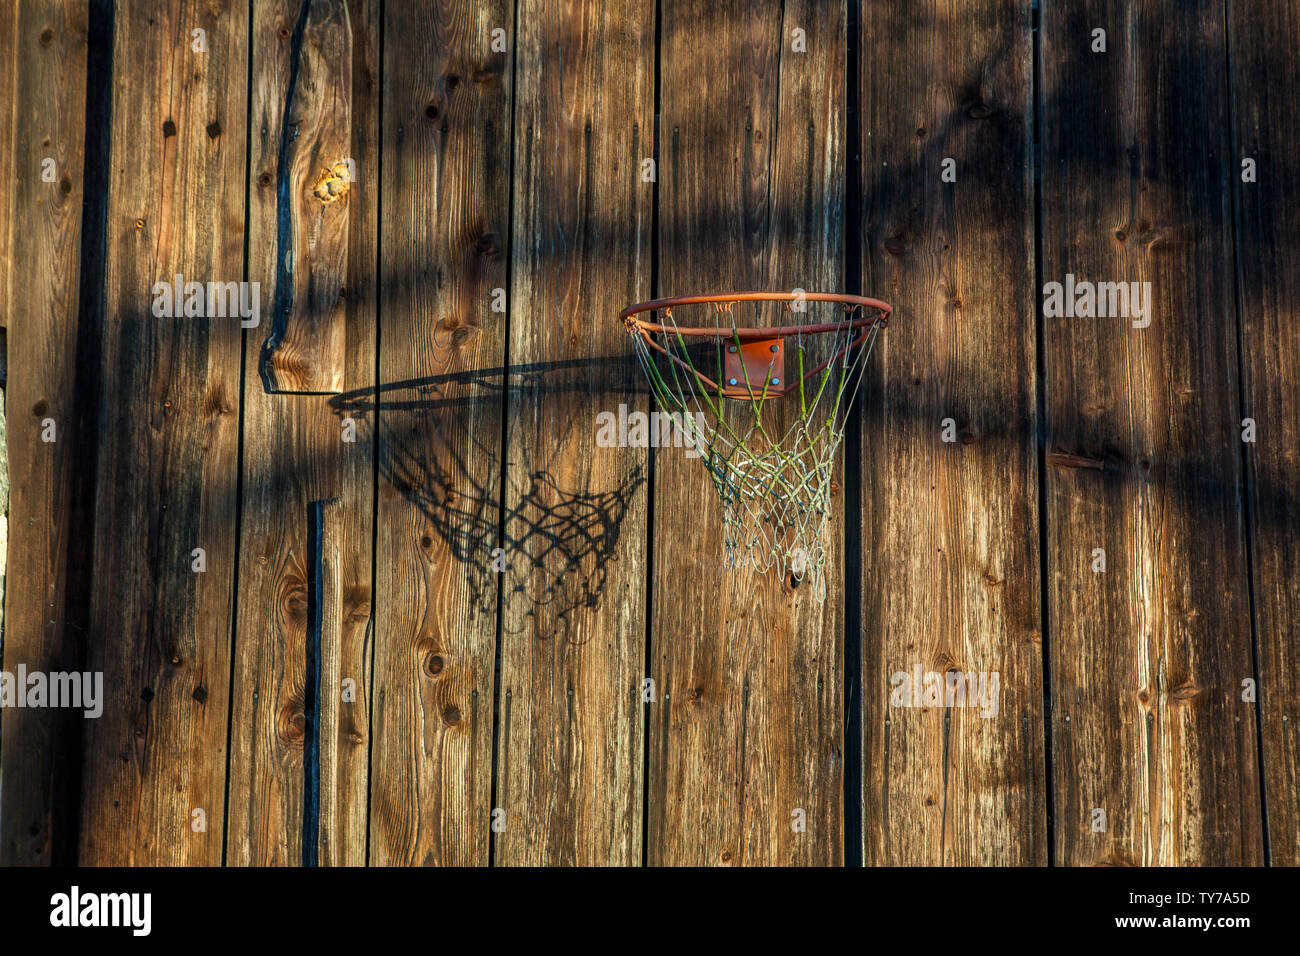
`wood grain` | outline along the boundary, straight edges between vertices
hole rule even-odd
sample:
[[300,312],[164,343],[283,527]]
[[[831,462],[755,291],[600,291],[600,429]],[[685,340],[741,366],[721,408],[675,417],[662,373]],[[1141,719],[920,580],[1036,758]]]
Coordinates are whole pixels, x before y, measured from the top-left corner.
[[[1300,91],[1295,82],[1294,50],[1300,49],[1300,12],[1293,3],[1230,3],[1229,29],[1234,148],[1227,163],[1237,199],[1236,250],[1244,403],[1241,415],[1256,420],[1257,441],[1245,444],[1253,551],[1254,610],[1269,861],[1274,865],[1300,866],[1300,655],[1296,620],[1300,619],[1300,571],[1296,542],[1300,540],[1300,390],[1296,386],[1294,365],[1300,353],[1300,329],[1294,319],[1300,298],[1300,186],[1294,145],[1300,141]],[[1242,182],[1241,162],[1248,158],[1256,161],[1256,182]]]
[[510,359],[511,377],[503,539],[508,568],[503,581],[498,805],[505,811],[505,830],[497,835],[495,862],[511,865],[635,865],[641,859],[645,602],[646,450],[596,447],[596,415],[619,407],[647,409],[618,310],[650,295],[650,229],[654,187],[641,179],[641,161],[653,155],[654,10],[635,1],[571,6],[560,12],[540,2],[525,2],[519,11]]
[[[792,587],[778,575],[723,569],[721,505],[701,462],[662,452],[656,456],[651,670],[662,701],[649,709],[650,770],[647,856],[652,864],[840,864],[843,859],[843,496],[838,482],[826,538],[825,598],[819,601],[814,585]],[[659,233],[660,295],[749,289],[839,291],[843,282],[843,239],[846,13],[843,3],[670,1],[662,4]],[[806,31],[807,52],[792,51],[794,29]],[[806,814],[806,832],[794,831],[794,812]],[[797,413],[792,402],[780,414]]]
[[[863,293],[888,299],[897,309],[867,368],[861,454],[863,609],[863,860],[872,865],[1043,865],[1047,855],[1036,451],[1032,169],[1032,26],[1026,5],[1006,0],[971,3],[863,4],[860,36]],[[997,695],[960,706],[926,706],[893,695],[918,669],[954,680],[953,672],[998,675]],[[954,160],[955,183],[942,180],[946,159]],[[952,419],[952,441],[944,441],[944,419]]]
[[6,109],[6,118],[0,125],[0,186],[0,329],[6,329],[9,323],[9,315],[13,307],[11,292],[13,279],[12,258],[14,184],[13,169],[13,147],[19,121],[19,116],[15,97],[18,50],[18,24],[19,4],[11,3],[0,9],[0,100]]
[[[125,0],[116,8],[104,330],[93,584],[87,666],[104,672],[106,711],[85,729],[80,860],[81,864],[217,864],[222,861],[232,598],[234,580],[240,327],[238,318],[158,317],[153,313],[155,282],[240,281],[243,269],[247,40],[247,8],[186,0],[169,5]],[[205,30],[206,52],[193,51],[192,30]],[[192,571],[195,548],[206,551],[206,571]]]
[[[260,356],[260,372],[267,392],[342,392],[345,382],[346,302],[340,294],[346,280],[350,205],[346,200],[355,166],[351,165],[352,32],[346,0],[306,0],[294,3],[266,3],[258,8],[277,22],[277,37],[287,49],[287,64],[277,64],[278,86],[266,91],[280,96],[275,184],[277,245],[275,252],[275,293],[269,331]],[[272,38],[255,33],[267,43]]]
[[370,759],[374,622],[372,586],[374,578],[375,464],[379,278],[376,273],[378,260],[381,65],[380,61],[381,5],[373,0],[348,0],[352,36],[351,151],[356,178],[348,192],[349,215],[348,264],[346,294],[346,355],[344,385],[364,399],[351,405],[331,399],[336,429],[355,428],[355,441],[347,443],[344,451],[341,548],[342,602],[338,654],[340,679],[353,681],[354,699],[339,704],[332,759],[336,767],[333,823],[322,822],[322,841],[329,841],[328,852],[322,847],[321,865],[360,865],[368,859]]
[[[511,4],[498,0],[386,5],[384,76],[402,78],[384,83],[379,470],[378,555],[370,839],[372,863],[380,865],[487,864],[490,820],[496,585],[490,558],[498,533],[505,316],[491,310],[492,290],[506,286],[510,149]],[[505,51],[492,51],[492,30],[504,30]]]
[[[15,31],[0,43],[0,55],[12,102],[12,139],[0,144],[4,186],[1,209],[7,241],[3,249],[8,339],[7,432],[10,491],[7,576],[4,585],[3,670],[10,674],[83,670],[79,650],[64,627],[72,480],[76,462],[76,353],[82,217],[88,12],[85,0],[39,3],[26,0],[0,16],[0,29]],[[64,804],[83,710],[6,707],[0,717],[4,745],[0,751],[0,865],[50,865],[56,840],[76,841],[70,832],[56,833],[55,804]],[[42,174],[45,160],[54,160],[54,182],[46,182]]]
[[[293,865],[303,860],[304,758],[309,561],[307,515],[312,500],[339,498],[338,528],[343,595],[337,662],[341,675],[355,682],[356,700],[341,706],[340,721],[320,742],[321,786],[327,761],[335,778],[328,821],[321,819],[322,864],[362,865],[366,858],[369,720],[369,633],[372,554],[375,347],[375,255],[377,203],[377,4],[352,1],[349,10],[319,10],[320,0],[255,3],[252,26],[253,87],[252,146],[249,172],[249,280],[261,282],[263,302],[283,302],[279,283],[291,281],[297,293],[317,281],[317,258],[306,265],[311,278],[287,277],[280,257],[297,254],[306,237],[334,228],[333,252],[348,244],[346,284],[336,287],[337,304],[307,298],[308,309],[321,308],[298,328],[306,335],[333,335],[313,322],[336,309],[346,350],[339,353],[343,378],[336,384],[356,400],[341,405],[322,395],[272,395],[255,374],[245,378],[244,464],[227,859],[239,865]],[[311,192],[323,160],[302,161],[301,151],[282,155],[285,123],[319,131],[336,122],[315,114],[338,109],[352,118],[354,126],[334,134],[330,163],[351,157],[360,176],[339,199],[323,208]],[[329,54],[334,70],[351,76],[347,105],[309,93],[302,102],[288,92],[308,89],[301,72],[293,84],[294,62],[317,61]],[[246,361],[253,369],[261,348],[261,330],[249,330]],[[287,229],[281,218],[284,190],[297,197]],[[322,684],[322,694],[334,701],[341,690]],[[324,282],[342,279],[329,264]]]
[[[1131,317],[1043,318],[1047,450],[1102,462],[1100,469],[1049,464],[1044,478],[1056,862],[1063,864],[1210,865],[1259,863],[1263,857],[1254,706],[1241,701],[1241,682],[1252,675],[1237,396],[1237,338],[1232,297],[1231,196],[1223,4],[1207,0],[1178,6],[1132,0],[1042,4],[1042,281],[1150,282],[1151,322],[1140,329]],[[1092,30],[1107,29],[1107,53],[1092,53]],[[1092,570],[1096,548],[1105,549],[1106,571]]]
[[[347,865],[351,860],[364,861],[364,847],[350,847],[348,843],[349,829],[344,818],[357,814],[355,808],[349,809],[349,793],[339,785],[345,780],[340,773],[340,753],[362,741],[350,740],[356,731],[347,712],[352,702],[345,702],[342,690],[347,629],[349,612],[345,604],[344,567],[347,559],[346,518],[342,499],[331,499],[320,504],[322,520],[319,568],[320,636],[318,675],[308,675],[319,680],[318,715],[318,754],[319,818],[317,843],[319,865]],[[357,688],[357,693],[365,693],[363,684]]]

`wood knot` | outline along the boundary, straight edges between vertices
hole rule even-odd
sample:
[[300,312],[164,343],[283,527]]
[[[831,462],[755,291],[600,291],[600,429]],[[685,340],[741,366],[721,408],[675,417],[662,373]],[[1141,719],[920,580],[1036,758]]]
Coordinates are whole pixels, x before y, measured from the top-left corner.
[[344,603],[347,620],[354,622],[364,621],[369,618],[371,608],[370,603],[370,592],[368,587],[359,585],[354,585],[344,588]]
[[215,139],[221,135],[222,129],[221,125],[218,120],[214,119],[211,123],[207,125],[206,130],[207,134],[211,139]]
[[278,736],[283,742],[301,742],[305,736],[306,724],[306,717],[298,701],[292,701],[280,709],[279,716]]
[[293,581],[284,590],[281,602],[281,608],[284,619],[290,621],[299,626],[305,626],[307,621],[307,589],[301,582]]
[[438,676],[444,670],[444,661],[441,656],[434,654],[426,657],[425,669],[427,674],[432,677]]
[[449,705],[442,713],[442,720],[448,726],[456,726],[462,719],[461,711],[455,705]]
[[350,175],[348,165],[343,162],[339,162],[327,169],[322,169],[312,189],[313,195],[323,204],[327,205],[335,202],[347,194],[350,187]]
[[41,32],[39,36],[39,41],[42,47],[49,47],[53,41],[54,36],[54,32],[52,28],[47,26]]
[[221,382],[216,382],[207,392],[202,409],[204,417],[209,419],[233,414],[234,410],[225,393],[224,387]]

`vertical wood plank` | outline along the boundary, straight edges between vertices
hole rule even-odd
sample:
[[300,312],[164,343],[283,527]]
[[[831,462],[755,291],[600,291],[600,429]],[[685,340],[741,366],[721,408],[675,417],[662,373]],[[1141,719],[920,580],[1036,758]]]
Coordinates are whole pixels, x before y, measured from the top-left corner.
[[[265,324],[247,334],[242,517],[227,861],[239,865],[296,865],[303,859],[304,747],[309,571],[307,515],[310,501],[338,497],[343,599],[338,672],[355,683],[355,699],[340,706],[346,729],[321,738],[320,761],[331,763],[336,780],[329,825],[330,857],[321,864],[363,865],[366,859],[370,592],[373,495],[373,409],[363,400],[341,409],[326,396],[272,394],[254,370],[263,351]],[[295,354],[322,356],[327,330],[316,323],[340,320],[346,350],[338,387],[364,397],[374,388],[376,339],[374,270],[377,204],[378,5],[354,0],[270,0],[254,4],[252,28],[253,85],[249,190],[249,281],[260,281],[263,303],[285,304],[281,283],[292,282],[296,330],[319,339],[299,341]],[[316,196],[318,173],[351,160],[358,179],[331,201]],[[302,257],[307,235],[331,236],[329,262]],[[351,116],[351,129],[338,129],[330,110]],[[341,688],[322,683],[322,697],[335,701]],[[299,139],[285,135],[285,123],[298,127]],[[288,155],[281,152],[286,139],[297,144]],[[313,136],[308,131],[332,129],[331,136]],[[319,87],[336,90],[334,97],[321,97]],[[337,100],[346,81],[347,104]]]
[[331,399],[336,429],[355,429],[355,435],[344,451],[341,549],[342,601],[338,655],[340,679],[351,681],[352,700],[340,699],[333,758],[337,775],[333,796],[339,807],[328,830],[322,825],[322,836],[332,841],[329,855],[321,854],[321,865],[361,865],[368,860],[372,669],[374,626],[372,583],[374,579],[375,466],[377,415],[373,398],[377,384],[379,193],[382,4],[373,0],[347,0],[352,34],[351,154],[356,182],[348,189],[349,217],[348,262],[346,293],[346,333],[345,387],[371,395],[370,401],[348,408]]
[[[1300,389],[1296,385],[1296,364],[1300,351],[1300,328],[1294,319],[1300,298],[1300,186],[1295,148],[1300,141],[1300,88],[1295,81],[1295,51],[1300,48],[1300,8],[1280,0],[1253,3],[1236,0],[1228,5],[1234,149],[1227,162],[1237,195],[1237,266],[1244,400],[1243,416],[1256,420],[1257,441],[1246,444],[1259,679],[1260,720],[1270,862],[1275,865],[1300,866],[1300,631],[1300,562],[1296,556],[1300,532],[1300,456]],[[1243,183],[1241,162],[1251,158],[1256,165],[1255,182]]]
[[495,862],[513,865],[634,865],[641,859],[643,764],[642,681],[645,626],[646,451],[595,446],[596,414],[626,405],[646,410],[629,342],[616,316],[622,307],[649,295],[653,186],[641,180],[641,161],[653,155],[654,15],[651,5],[629,2],[564,7],[525,1],[519,13],[511,334],[511,388],[503,538],[508,566],[503,585],[498,805],[505,811],[505,829],[497,837]]
[[18,113],[16,96],[16,79],[19,44],[18,40],[19,4],[11,3],[0,9],[0,102],[7,110],[4,122],[0,122],[0,196],[0,329],[7,328],[13,304],[10,296],[13,282],[12,251],[15,181],[13,166],[14,139],[18,125]]
[[[1014,0],[980,0],[970,3],[860,4],[863,294],[886,298],[897,309],[868,369],[862,426],[863,606],[863,860],[874,865],[1042,865],[1047,857],[1036,449],[1032,170],[1032,27],[1028,5]],[[929,706],[913,689],[918,670],[954,682],[953,705]],[[979,701],[954,693],[959,675],[994,675],[999,682]],[[944,442],[943,420],[951,418],[954,441]],[[948,158],[957,181],[942,180]]]
[[[723,569],[721,505],[701,462],[662,452],[656,457],[652,669],[662,701],[650,709],[649,861],[656,864],[837,864],[843,861],[843,494],[836,494],[826,539],[825,600],[819,602],[812,585],[793,588],[778,575]],[[846,11],[843,3],[664,0],[661,11],[660,279],[657,294],[672,295],[749,289],[842,291]],[[807,52],[792,51],[795,28],[805,31]],[[794,832],[792,814],[802,808],[807,832]]]
[[346,517],[341,498],[321,503],[322,516],[319,589],[320,623],[318,722],[319,787],[318,862],[321,866],[346,865],[350,859],[364,861],[364,854],[347,845],[348,829],[342,818],[348,813],[348,793],[340,787],[339,756],[349,743],[345,740],[351,732],[339,688],[342,684],[347,612],[344,600],[344,569],[347,558]]
[[[238,282],[242,277],[248,20],[244,4],[217,7],[195,0],[167,4],[124,0],[115,12],[113,123],[109,180],[105,312],[93,585],[88,643],[89,669],[103,671],[107,700],[102,718],[86,722],[81,841],[82,864],[218,864],[222,860],[232,593],[234,581],[240,319],[155,316],[157,282]],[[206,571],[192,571],[196,547],[204,550]],[[200,29],[206,51],[194,51]]]
[[[69,547],[84,545],[69,540],[71,482],[76,462],[75,354],[77,337],[82,215],[88,13],[85,0],[38,3],[25,0],[0,15],[0,29],[13,32],[0,45],[1,68],[13,83],[0,86],[13,108],[5,122],[11,132],[0,145],[4,183],[5,285],[8,340],[7,430],[9,481],[9,560],[5,585],[3,669],[10,674],[82,670],[79,654],[65,627],[65,597]],[[81,710],[6,707],[0,715],[0,865],[50,865],[55,840],[74,837],[53,832],[55,805],[66,801],[69,768],[76,760]],[[53,182],[44,179],[45,161],[52,160]]]
[[492,311],[492,290],[506,287],[506,237],[508,233],[512,4],[499,0],[441,0],[430,4],[387,4],[383,94],[383,162],[378,550],[374,699],[375,711],[370,824],[371,862],[380,865],[488,863],[497,582],[490,562],[498,527],[502,397],[499,373],[477,374],[504,364],[505,315]]
[[277,77],[284,86],[265,91],[283,102],[277,145],[278,165],[274,186],[277,231],[281,232],[276,251],[274,308],[260,358],[260,373],[267,392],[341,392],[345,380],[346,302],[342,294],[346,275],[349,226],[347,195],[354,169],[351,160],[352,32],[346,0],[310,0],[279,9],[277,4],[263,4],[290,34],[280,38],[288,49],[287,76]]
[[[1056,856],[1061,864],[1216,865],[1263,861],[1254,706],[1241,700],[1241,682],[1252,674],[1237,403],[1237,340],[1231,280],[1229,149],[1223,4],[1206,0],[1170,6],[1143,0],[1044,1],[1041,28],[1042,250],[1043,282],[1150,282],[1150,325],[1136,328],[1132,316],[1043,318],[1046,412],[1045,502]],[[1094,29],[1106,29],[1107,52],[1093,52]],[[1106,571],[1093,571],[1097,548],[1105,549]],[[1097,809],[1106,814],[1105,830],[1094,828]]]

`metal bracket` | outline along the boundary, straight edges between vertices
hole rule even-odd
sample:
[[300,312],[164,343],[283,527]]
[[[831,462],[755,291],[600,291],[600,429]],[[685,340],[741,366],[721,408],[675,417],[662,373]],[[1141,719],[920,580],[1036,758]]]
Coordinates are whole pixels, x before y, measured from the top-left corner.
[[722,374],[722,395],[732,398],[745,398],[764,395],[775,396],[783,395],[788,389],[784,369],[784,340],[780,338],[741,342],[723,340],[724,356]]

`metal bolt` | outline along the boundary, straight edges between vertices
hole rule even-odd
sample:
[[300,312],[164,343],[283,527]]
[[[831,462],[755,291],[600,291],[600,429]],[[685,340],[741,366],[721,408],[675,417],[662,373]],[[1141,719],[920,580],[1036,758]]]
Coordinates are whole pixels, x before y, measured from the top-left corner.
[[736,378],[730,378],[727,383],[732,386],[737,386],[738,382]]
[[732,345],[734,346],[729,346],[728,349],[729,353],[736,353],[737,349],[736,346]]
[[773,378],[770,383],[774,386],[780,386],[780,378]]
[[775,353],[779,351],[779,347],[776,345],[772,345],[769,350],[773,353]]

